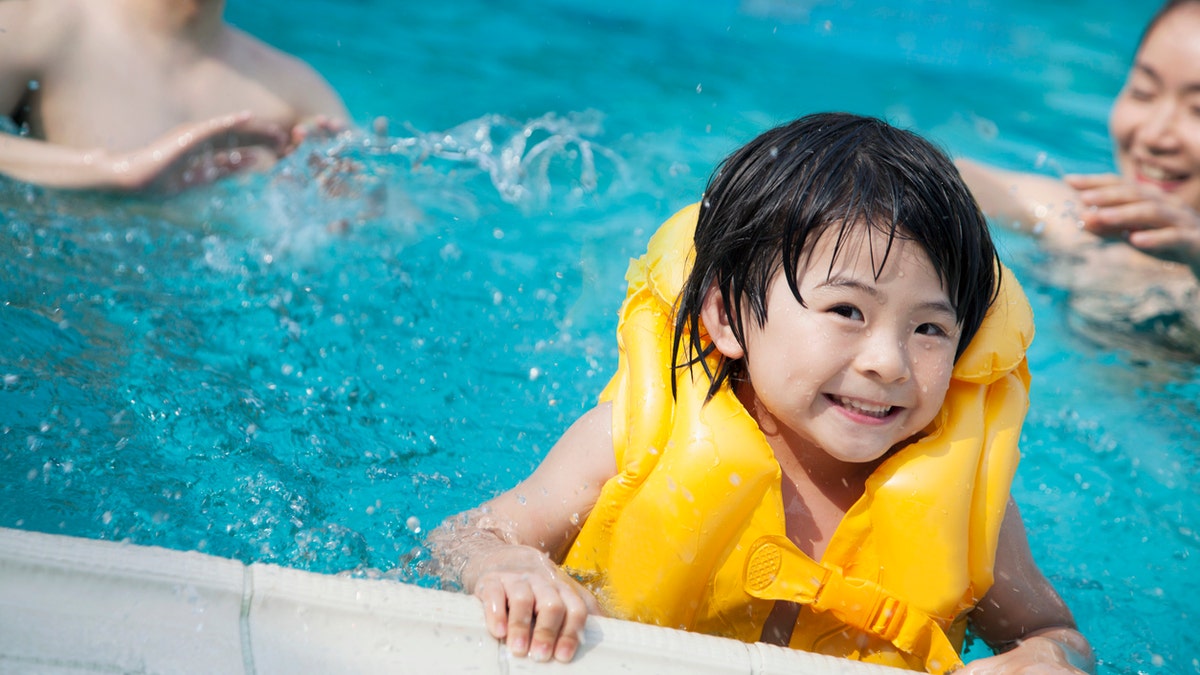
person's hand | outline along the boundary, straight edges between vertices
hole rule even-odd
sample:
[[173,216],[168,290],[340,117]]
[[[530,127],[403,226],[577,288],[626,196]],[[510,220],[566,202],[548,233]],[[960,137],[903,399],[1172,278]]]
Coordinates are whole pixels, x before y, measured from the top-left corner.
[[1014,648],[995,656],[976,660],[955,671],[955,675],[1084,675],[1095,670],[1094,660],[1090,647],[1076,631],[1065,629],[1051,629],[1025,638]]
[[250,112],[241,112],[179,126],[160,137],[148,146],[131,152],[109,156],[106,162],[111,178],[107,187],[132,191],[150,188],[165,191],[176,191],[191,186],[209,183],[235,172],[251,168],[263,168],[274,163],[288,148],[289,136],[279,124],[256,119]]
[[313,139],[318,140],[331,138],[347,129],[346,121],[321,115],[312,117],[304,119],[293,127],[290,132],[289,152],[307,140]]
[[1067,184],[1079,191],[1079,198],[1083,208],[1079,214],[1084,229],[1102,237],[1120,237],[1139,250],[1162,259],[1187,264],[1200,277],[1200,215],[1189,205],[1152,185],[1138,184],[1111,174],[1096,175],[1070,175],[1063,177]]
[[526,546],[510,546],[495,552],[486,563],[487,571],[476,580],[473,591],[483,604],[486,625],[492,637],[505,642],[512,654],[519,657],[528,656],[537,661],[548,661],[552,658],[560,662],[570,662],[580,645],[588,614],[602,614],[598,604],[590,592],[560,569],[542,552]]

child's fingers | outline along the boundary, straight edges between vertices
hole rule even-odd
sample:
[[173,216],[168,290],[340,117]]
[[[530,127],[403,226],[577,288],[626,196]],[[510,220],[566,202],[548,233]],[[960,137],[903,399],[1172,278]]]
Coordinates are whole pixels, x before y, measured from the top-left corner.
[[513,656],[530,658],[539,661],[557,660],[561,662],[571,662],[582,641],[582,635],[589,612],[599,614],[600,610],[593,596],[582,587],[569,580],[549,578],[523,573],[503,573],[483,577],[476,584],[473,592],[482,602],[488,631],[494,637],[504,641]]
[[508,611],[506,631],[506,644],[513,655],[520,657],[526,656],[529,651],[531,630],[535,605],[535,596],[529,582],[523,578],[505,583]]
[[474,593],[481,601],[484,611],[485,624],[490,634],[498,640],[503,640],[507,637],[508,614],[508,604],[505,589],[502,583],[494,579],[483,579],[476,586]]
[[565,663],[572,660],[582,640],[581,636],[585,628],[590,607],[596,604],[589,592],[583,597],[574,592],[565,592],[563,596],[565,609],[565,616],[560,630],[560,634],[553,655],[555,660]]
[[564,598],[557,587],[547,584],[546,588],[539,589],[535,620],[532,633],[529,652],[530,657],[537,661],[548,661],[554,656],[567,611]]

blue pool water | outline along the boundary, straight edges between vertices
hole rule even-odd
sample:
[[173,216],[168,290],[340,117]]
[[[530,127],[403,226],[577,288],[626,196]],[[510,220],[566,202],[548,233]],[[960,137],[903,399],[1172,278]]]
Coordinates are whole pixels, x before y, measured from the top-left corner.
[[[1104,118],[1150,7],[1127,3],[1057,5],[1029,0],[917,1],[894,9],[881,0],[749,0],[734,2],[533,0],[414,3],[270,0],[232,3],[227,14],[240,27],[311,61],[342,92],[360,130],[304,148],[268,175],[242,177],[166,201],[53,194],[0,180],[0,526],[169,547],[331,573],[344,571],[429,584],[419,570],[423,534],[445,516],[488,498],[526,475],[572,419],[591,404],[616,363],[613,333],[626,264],[661,220],[696,197],[718,159],[769,126],[807,112],[833,108],[877,115],[916,129],[953,151],[1016,168],[1087,171],[1110,168]],[[1004,256],[1025,279],[1039,326],[1031,357],[1035,386],[1016,489],[1035,555],[1097,648],[1104,673],[1200,672],[1191,603],[1200,589],[1198,487],[1200,373],[1194,364],[1108,346],[1072,326],[1063,292],[1033,278],[1029,243],[1001,234]],[[389,119],[386,135],[368,133],[376,116]]]

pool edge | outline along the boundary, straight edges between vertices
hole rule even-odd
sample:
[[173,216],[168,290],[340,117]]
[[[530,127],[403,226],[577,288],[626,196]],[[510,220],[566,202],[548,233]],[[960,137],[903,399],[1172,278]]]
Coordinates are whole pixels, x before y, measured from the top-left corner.
[[133,672],[162,673],[423,672],[521,673],[548,670],[575,673],[790,673],[883,675],[902,671],[759,644],[753,644],[607,618],[589,617],[584,648],[571,664],[541,664],[513,658],[486,633],[478,601],[469,596],[389,581],[325,575],[259,563],[249,565],[204,554],[0,528],[0,672],[55,674]]

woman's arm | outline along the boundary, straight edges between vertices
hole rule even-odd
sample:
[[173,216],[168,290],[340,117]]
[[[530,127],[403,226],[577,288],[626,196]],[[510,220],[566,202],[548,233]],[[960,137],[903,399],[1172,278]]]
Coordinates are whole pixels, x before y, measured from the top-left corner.
[[1083,242],[1095,240],[1094,236],[1082,230],[1080,219],[1081,204],[1078,193],[1063,181],[1046,176],[1004,170],[965,159],[957,159],[956,163],[961,175],[986,216],[996,224],[1041,239],[1043,246],[1068,252]]
[[592,594],[557,566],[593,508],[604,483],[616,473],[611,431],[612,408],[608,403],[597,406],[577,420],[563,435],[533,474],[515,487],[475,509],[449,519],[429,534],[428,541],[444,581],[456,583],[482,600],[488,632],[505,642],[514,654],[544,660],[570,661],[579,645],[588,613],[601,613]]

